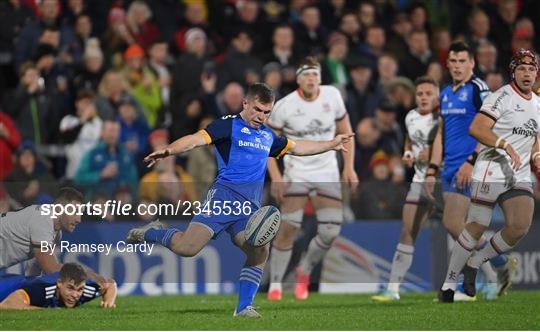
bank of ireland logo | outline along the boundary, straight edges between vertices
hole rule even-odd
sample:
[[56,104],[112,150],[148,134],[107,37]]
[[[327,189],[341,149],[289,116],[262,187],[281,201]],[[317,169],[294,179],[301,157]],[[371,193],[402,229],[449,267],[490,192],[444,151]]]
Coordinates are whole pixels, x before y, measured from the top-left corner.
[[243,127],[241,130],[242,133],[250,135],[251,133],[251,132],[247,127]]

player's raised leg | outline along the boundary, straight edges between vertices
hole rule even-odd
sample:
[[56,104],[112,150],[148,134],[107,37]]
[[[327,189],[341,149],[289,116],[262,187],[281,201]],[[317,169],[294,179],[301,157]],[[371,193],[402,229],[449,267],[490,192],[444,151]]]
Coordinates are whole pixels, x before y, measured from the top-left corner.
[[255,247],[251,246],[246,243],[243,231],[234,236],[234,243],[243,250],[246,255],[246,262],[240,273],[239,282],[239,294],[238,303],[234,315],[238,317],[244,317],[261,318],[261,316],[252,305],[262,277],[263,271],[269,252],[269,246]]
[[162,245],[177,254],[184,257],[193,257],[209,242],[213,235],[212,231],[209,227],[197,222],[190,223],[185,233],[175,228],[164,228],[160,222],[156,221],[141,227],[133,229],[128,232],[127,239],[128,243],[140,243],[145,241]]
[[296,275],[295,298],[300,300],[304,300],[308,298],[309,294],[308,288],[309,288],[310,275],[314,267],[321,262],[340,232],[343,219],[343,209],[341,199],[335,198],[325,197],[318,195],[313,198],[313,204],[316,210],[317,222],[317,234],[310,242],[306,253],[300,262],[296,270]]
[[303,210],[308,198],[307,199],[307,192],[305,196],[285,196],[281,208],[282,223],[276,237],[272,243],[272,247],[270,257],[270,285],[268,295],[268,300],[281,300],[282,296],[282,281],[291,257],[294,241],[301,226],[303,215]]

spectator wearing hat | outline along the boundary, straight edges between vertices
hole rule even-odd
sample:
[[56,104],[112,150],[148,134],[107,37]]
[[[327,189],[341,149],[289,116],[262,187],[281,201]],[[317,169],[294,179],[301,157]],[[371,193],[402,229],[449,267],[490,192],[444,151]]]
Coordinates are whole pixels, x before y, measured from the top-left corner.
[[26,206],[34,204],[52,203],[54,199],[56,187],[55,185],[56,181],[49,171],[41,161],[34,144],[29,141],[23,141],[17,150],[16,166],[8,175],[5,180],[5,185],[10,197],[14,199],[19,205]]
[[372,177],[360,185],[357,196],[360,204],[354,204],[356,207],[355,215],[361,219],[396,219],[400,218],[402,204],[405,197],[402,192],[398,190],[394,190],[394,186],[390,180],[389,156],[383,151],[377,151],[371,158],[369,164],[372,173]]
[[405,129],[405,117],[409,110],[413,108],[414,104],[414,100],[415,90],[413,82],[405,77],[399,76],[385,86],[385,95],[389,101],[391,101],[394,106],[396,110],[397,121],[401,127],[404,132]]
[[435,60],[429,47],[429,38],[427,32],[424,30],[413,30],[408,37],[407,41],[409,48],[407,53],[401,61],[399,66],[401,75],[413,80],[418,77],[426,74],[429,63]]
[[150,129],[146,120],[142,115],[137,112],[136,105],[133,100],[127,97],[124,97],[120,99],[117,112],[117,120],[120,125],[120,143],[129,153],[138,166],[139,170],[144,170],[144,165],[141,161],[146,154],[148,149],[147,139],[150,132]]
[[75,106],[76,111],[75,115],[67,115],[60,121],[60,136],[61,140],[65,145],[65,149],[67,161],[65,176],[68,180],[73,180],[79,167],[80,162],[84,155],[98,143],[101,135],[101,131],[103,124],[102,120],[98,115],[94,99],[95,97],[93,92],[86,90],[82,90],[76,95]]
[[345,65],[345,61],[348,55],[349,51],[347,38],[341,32],[333,32],[328,39],[328,52],[323,62],[321,67],[322,84],[332,84],[342,88],[346,86],[349,80],[348,74]]
[[376,108],[375,113],[374,121],[381,134],[381,138],[386,146],[388,146],[391,154],[400,154],[404,141],[404,137],[402,129],[396,120],[396,116],[397,109],[393,103],[387,99],[383,99]]
[[173,122],[180,120],[175,113],[178,108],[185,104],[186,100],[196,97],[203,89],[202,82],[211,84],[209,93],[214,93],[217,78],[215,64],[207,52],[207,37],[204,31],[199,28],[191,28],[185,32],[185,51],[176,61],[173,72],[170,99]]
[[21,138],[18,130],[15,125],[15,124],[8,114],[0,111],[0,177],[0,181],[4,180],[9,172],[13,169],[14,165],[13,160],[13,155],[21,141]]
[[21,135],[21,139],[30,141],[37,145],[51,143],[57,132],[59,120],[57,116],[51,96],[46,93],[44,83],[39,71],[34,63],[29,62],[21,66],[19,87],[4,99],[4,109],[13,120]]
[[152,128],[156,127],[158,118],[162,105],[160,87],[156,77],[144,62],[145,56],[144,50],[137,44],[133,44],[128,47],[124,53],[125,66],[122,71],[124,79],[127,84],[127,90],[137,101],[142,108],[148,124]]
[[128,46],[135,43],[135,39],[131,34],[127,26],[126,19],[126,12],[120,7],[115,6],[110,9],[108,17],[108,23],[107,28],[102,37],[103,45],[103,49],[105,52],[105,56],[106,62],[111,64],[113,68],[118,68],[123,63],[122,58],[122,54]]
[[79,165],[75,178],[75,184],[84,187],[88,198],[92,199],[94,194],[98,192],[114,193],[120,187],[126,186],[131,190],[132,194],[136,197],[138,178],[137,170],[133,159],[130,154],[119,141],[120,135],[120,125],[117,121],[109,120],[105,120],[101,132],[101,139],[96,146],[87,152],[83,157]]
[[99,85],[104,73],[104,56],[97,38],[91,38],[86,42],[85,53],[84,51],[82,66],[77,69],[72,83],[73,87],[72,88],[74,92],[82,90],[89,90],[97,93]]
[[[155,163],[151,171],[142,177],[139,183],[139,194],[142,200],[154,203],[177,203],[179,200],[184,201],[194,201],[198,199],[196,195],[194,180],[181,166],[175,164],[176,158],[165,158]],[[168,145],[169,141],[169,136],[166,130],[160,129],[152,132],[148,138],[153,151],[161,149]]]
[[349,61],[348,69],[351,80],[347,86],[346,101],[347,108],[353,128],[356,126],[359,121],[365,117],[373,117],[377,106],[383,98],[383,94],[382,90],[377,88],[377,84],[373,78],[373,72],[372,65],[367,59],[361,58],[356,58]]
[[260,75],[262,67],[262,62],[252,54],[253,41],[250,32],[245,30],[236,31],[226,52],[223,61],[218,67],[218,90],[223,89],[227,83],[234,81],[245,87],[250,84],[256,83],[260,77],[253,78],[253,75]]

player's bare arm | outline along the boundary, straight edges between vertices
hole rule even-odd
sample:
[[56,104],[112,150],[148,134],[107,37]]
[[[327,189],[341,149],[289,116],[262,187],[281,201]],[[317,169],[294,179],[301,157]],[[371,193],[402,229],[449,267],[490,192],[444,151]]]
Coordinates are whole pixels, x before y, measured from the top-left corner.
[[429,166],[426,172],[426,188],[428,195],[432,196],[434,189],[436,179],[436,175],[442,162],[442,155],[443,151],[442,140],[442,132],[444,124],[441,116],[438,120],[438,126],[436,135],[434,139]]
[[[354,164],[355,146],[354,138],[344,144],[345,148],[343,151],[344,166],[342,174],[342,181],[349,184],[350,189],[354,192],[358,185],[358,177],[354,169]],[[348,114],[345,117],[337,121],[336,122],[336,134],[349,134],[353,132],[350,122]]]
[[414,163],[415,160],[412,151],[412,146],[411,141],[408,135],[405,138],[404,148],[404,152],[402,158],[403,163],[407,165],[408,167],[412,167]]
[[[285,188],[284,187],[284,181],[281,173],[276,159],[270,156],[267,163],[268,171],[271,181],[271,196],[277,203],[281,203],[284,193]],[[277,129],[271,128],[279,137],[282,133],[282,131]]]
[[146,167],[152,167],[156,161],[165,158],[169,156],[178,154],[189,151],[197,147],[202,146],[208,144],[208,139],[202,131],[197,132],[197,133],[185,136],[178,139],[173,142],[163,149],[155,151],[144,158],[144,162],[148,163]]
[[333,140],[327,141],[314,141],[304,140],[292,141],[292,145],[287,153],[298,156],[305,156],[314,155],[326,152],[331,150],[342,151],[347,151],[345,145],[355,136],[354,132],[349,134],[341,134],[337,135]]
[[56,256],[48,251],[41,251],[40,247],[35,246],[34,251],[34,255],[37,262],[41,269],[44,274],[49,274],[54,273],[60,271],[62,264],[58,262]]
[[512,161],[512,165],[514,170],[518,170],[521,165],[521,161],[519,156],[516,152],[511,145],[502,138],[497,136],[492,130],[492,128],[495,123],[495,121],[489,117],[481,113],[476,115],[470,127],[469,131],[470,135],[477,139],[481,143],[486,146],[490,146],[502,149],[509,155]]
[[535,173],[539,174],[540,172],[540,134],[537,134],[536,139],[531,151],[531,160],[534,166],[534,169]]
[[108,282],[100,289],[102,294],[102,299],[100,303],[100,307],[105,308],[114,308],[116,307],[115,300],[116,302],[117,292],[117,286],[115,281],[113,280],[112,280]]
[[45,308],[30,305],[27,296],[20,290],[13,292],[6,298],[0,304],[0,310],[34,310],[43,309]]

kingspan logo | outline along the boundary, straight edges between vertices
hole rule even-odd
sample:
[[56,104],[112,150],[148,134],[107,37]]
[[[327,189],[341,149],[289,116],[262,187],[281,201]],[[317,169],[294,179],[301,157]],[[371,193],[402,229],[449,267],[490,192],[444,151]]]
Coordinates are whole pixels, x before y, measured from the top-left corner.
[[531,136],[535,136],[536,135],[538,130],[538,126],[537,122],[533,119],[529,119],[526,123],[519,127],[514,127],[512,131],[512,134],[525,136],[526,137]]

